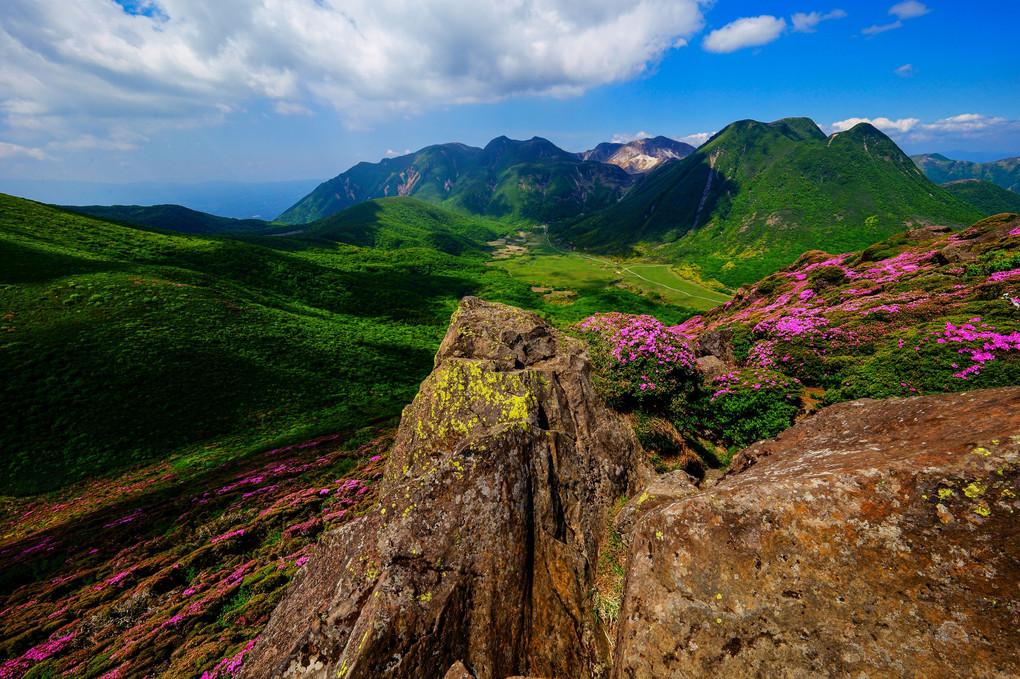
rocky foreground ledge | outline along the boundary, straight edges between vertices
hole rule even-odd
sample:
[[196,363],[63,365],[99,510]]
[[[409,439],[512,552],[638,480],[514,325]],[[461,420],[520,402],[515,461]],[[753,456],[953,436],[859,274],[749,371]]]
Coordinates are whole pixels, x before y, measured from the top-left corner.
[[1020,387],[953,394],[835,404],[777,437],[742,450],[719,485],[658,506],[643,515],[633,533],[613,677],[1018,677],[1020,667]]
[[[366,517],[324,537],[280,604],[243,670],[242,677],[416,677],[440,679],[706,677],[1020,677],[1020,388],[839,404],[740,454],[726,477],[712,488],[696,489],[681,474],[652,479],[628,423],[601,404],[591,388],[586,351],[580,342],[560,336],[534,314],[468,297],[455,314],[432,373],[404,415],[386,470],[381,501]],[[595,567],[609,509],[621,495],[633,498],[616,522],[630,546],[622,610],[614,652],[592,610]]]
[[299,572],[244,667],[242,677],[323,677],[347,679],[366,677],[442,678],[446,675],[484,679],[523,675],[550,677],[590,677],[604,674],[610,663],[609,644],[591,605],[599,540],[606,533],[608,510],[617,497],[634,494],[651,479],[639,446],[626,420],[603,405],[591,387],[585,344],[559,335],[536,314],[467,297],[457,311],[436,357],[435,368],[405,412],[388,463],[378,506],[364,518],[324,537],[307,565]]

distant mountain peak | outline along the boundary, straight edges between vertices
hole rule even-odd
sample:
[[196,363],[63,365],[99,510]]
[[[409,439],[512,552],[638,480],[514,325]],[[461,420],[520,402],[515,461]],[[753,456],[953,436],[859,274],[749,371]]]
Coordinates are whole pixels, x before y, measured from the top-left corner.
[[684,158],[694,152],[695,147],[661,135],[654,137],[644,138],[625,143],[607,142],[600,143],[593,149],[579,154],[582,160],[601,162],[616,165],[633,174],[648,172],[668,160]]

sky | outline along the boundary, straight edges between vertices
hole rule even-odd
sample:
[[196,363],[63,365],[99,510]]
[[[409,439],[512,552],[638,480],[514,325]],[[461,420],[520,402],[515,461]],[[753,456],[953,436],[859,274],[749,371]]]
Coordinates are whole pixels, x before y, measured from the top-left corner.
[[332,177],[354,165],[453,140],[480,147],[501,134],[518,140],[541,136],[570,151],[584,151],[604,141],[663,135],[698,144],[733,120],[808,116],[830,134],[866,119],[885,131],[909,153],[940,152],[957,159],[984,160],[1020,155],[1020,8],[1015,0],[846,1],[836,0],[234,0],[2,0],[0,20],[0,178],[112,182],[275,181]]

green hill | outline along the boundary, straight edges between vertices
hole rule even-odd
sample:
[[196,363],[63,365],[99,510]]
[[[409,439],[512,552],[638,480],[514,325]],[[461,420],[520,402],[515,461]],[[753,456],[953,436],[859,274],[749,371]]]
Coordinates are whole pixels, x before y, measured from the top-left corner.
[[978,163],[967,161],[952,160],[940,154],[923,154],[910,157],[932,181],[942,184],[952,181],[967,179],[982,179],[1014,192],[1020,193],[1020,157],[1014,157],[986,163]]
[[293,224],[312,222],[369,199],[399,196],[409,196],[474,214],[503,219],[557,220],[593,212],[616,202],[635,181],[622,168],[602,163],[583,161],[542,138],[518,141],[499,136],[482,149],[456,144],[429,146],[415,153],[374,163],[361,163],[323,184],[278,217],[278,221]]
[[248,451],[271,443],[364,424],[399,413],[432,367],[432,358],[458,300],[469,293],[530,308],[566,324],[599,310],[619,308],[635,313],[662,312],[679,321],[691,314],[624,290],[586,290],[570,307],[548,304],[525,283],[492,266],[482,243],[497,233],[497,224],[459,215],[412,199],[377,200],[318,223],[299,237],[190,235],[112,222],[0,194],[0,399],[1,412],[0,495],[36,492],[150,461],[213,449]]
[[166,204],[150,206],[126,205],[112,205],[66,206],[65,209],[110,220],[125,222],[185,233],[201,234],[230,233],[262,233],[287,230],[263,220],[253,219],[237,219],[217,216],[194,210],[179,205]]
[[341,212],[309,224],[301,236],[353,245],[391,250],[415,247],[433,249],[453,255],[469,253],[481,254],[485,243],[498,237],[506,229],[494,222],[481,218],[458,214],[414,198],[397,197],[373,200],[353,206]]
[[704,276],[735,286],[758,279],[794,261],[803,251],[819,248],[838,253],[861,248],[914,224],[935,223],[959,226],[983,217],[982,213],[929,181],[888,137],[869,124],[859,124],[852,129],[826,137],[811,120],[796,117],[767,124],[749,120],[732,123],[687,158],[653,170],[624,199],[600,213],[557,228],[557,235],[576,245],[602,252],[651,256],[670,261],[680,260],[700,266]]
[[989,181],[977,179],[963,179],[949,182],[942,184],[943,188],[958,198],[976,207],[989,215],[1004,213],[1020,213],[1020,194],[1015,193]]

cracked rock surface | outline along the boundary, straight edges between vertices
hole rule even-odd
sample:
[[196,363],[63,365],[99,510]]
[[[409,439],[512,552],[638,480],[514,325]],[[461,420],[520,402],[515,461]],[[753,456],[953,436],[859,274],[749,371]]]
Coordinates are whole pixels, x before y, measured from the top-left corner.
[[1011,388],[878,401],[864,400],[834,405],[776,437],[741,451],[724,480],[713,486],[642,514],[633,532],[613,670],[616,678],[687,677],[1020,677],[1020,388]]
[[378,506],[363,518],[325,536],[282,600],[242,671],[245,678],[467,677],[497,679],[518,675],[566,679],[595,677],[607,668],[609,650],[588,598],[593,590],[598,543],[606,528],[608,511],[615,499],[644,487],[651,477],[629,424],[598,400],[590,384],[588,356],[582,342],[560,336],[534,313],[465,297],[436,356],[435,368],[405,412],[386,468]]

